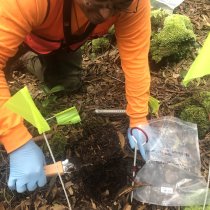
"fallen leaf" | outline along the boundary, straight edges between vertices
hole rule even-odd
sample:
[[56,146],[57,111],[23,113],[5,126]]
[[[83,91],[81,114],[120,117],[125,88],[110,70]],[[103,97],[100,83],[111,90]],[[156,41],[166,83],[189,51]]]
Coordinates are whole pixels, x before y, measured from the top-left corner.
[[122,150],[124,149],[125,145],[125,140],[124,135],[120,132],[118,131],[117,133],[119,138],[119,142]]
[[131,205],[127,203],[123,208],[123,210],[131,210],[132,206]]
[[96,210],[97,209],[96,205],[93,201],[91,198],[91,200],[92,208]]

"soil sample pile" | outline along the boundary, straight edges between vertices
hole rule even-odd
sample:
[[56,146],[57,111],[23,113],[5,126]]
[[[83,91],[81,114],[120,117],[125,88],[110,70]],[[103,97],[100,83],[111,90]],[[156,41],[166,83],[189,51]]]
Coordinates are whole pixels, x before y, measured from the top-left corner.
[[76,148],[76,153],[80,158],[83,165],[81,172],[84,186],[85,190],[90,197],[95,200],[105,203],[110,202],[114,198],[116,194],[120,189],[126,185],[127,181],[127,163],[123,156],[122,148],[119,142],[119,138],[117,132],[114,127],[110,124],[103,125],[97,124],[84,126],[83,136],[83,140],[80,140]]
[[76,152],[81,160],[82,164],[89,164],[87,165],[93,164],[91,165],[104,164],[110,161],[110,159],[115,159],[122,158],[123,154],[119,139],[117,132],[114,127],[110,124],[104,125],[97,124],[93,124],[91,125],[87,125],[84,127],[83,134],[83,139],[79,141],[78,145],[76,147]]

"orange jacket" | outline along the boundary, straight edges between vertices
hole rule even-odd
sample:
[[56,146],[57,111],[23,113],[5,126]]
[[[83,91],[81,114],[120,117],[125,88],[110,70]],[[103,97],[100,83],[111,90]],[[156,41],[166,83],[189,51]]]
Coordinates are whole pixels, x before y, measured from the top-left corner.
[[[9,153],[24,144],[31,138],[31,136],[24,125],[21,117],[4,108],[3,104],[10,98],[10,94],[3,70],[9,57],[14,56],[17,51],[18,47],[24,40],[29,44],[27,41],[28,35],[32,32],[53,40],[63,39],[63,27],[62,12],[63,0],[51,0],[50,10],[47,19],[45,20],[48,5],[47,0],[0,0],[0,141]],[[150,39],[150,7],[149,0],[140,0],[138,11],[135,13],[127,13],[123,12],[116,17],[114,21],[118,46],[121,59],[122,68],[125,74],[127,106],[127,113],[130,118],[130,126],[146,122],[146,116],[148,113],[148,104],[150,81],[150,76],[148,62],[148,55]],[[88,21],[78,6],[74,4],[72,15],[72,33],[82,33],[78,29]],[[100,35],[106,32],[104,24],[100,24],[93,33]],[[137,0],[130,6],[134,8]],[[105,24],[110,21],[109,19]]]

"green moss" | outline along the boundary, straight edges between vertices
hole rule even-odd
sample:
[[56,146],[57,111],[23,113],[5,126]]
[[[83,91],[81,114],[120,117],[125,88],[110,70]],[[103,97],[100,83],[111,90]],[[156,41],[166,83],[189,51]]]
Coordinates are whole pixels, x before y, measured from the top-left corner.
[[157,10],[153,10],[151,13],[151,21],[152,33],[154,33],[158,32],[158,30],[163,28],[164,21],[165,19],[169,14],[164,10],[160,9],[155,9]]
[[109,48],[110,44],[110,43],[109,39],[108,39],[104,37],[100,38],[99,38],[92,40],[92,52],[95,53],[101,53],[105,51]]
[[205,108],[194,105],[190,105],[183,110],[180,115],[180,119],[197,124],[198,128],[198,135],[201,140],[205,135],[209,129],[210,128],[210,124],[207,113],[205,109]]
[[[67,140],[65,136],[59,132],[55,133],[49,140],[49,143],[54,156],[56,160],[60,160],[64,158],[64,156],[67,144]],[[43,149],[46,152],[44,153],[48,152],[48,149],[46,145],[45,145]]]
[[196,100],[199,104],[205,108],[207,113],[210,114],[210,92],[206,91],[200,91],[202,92],[195,93],[193,96],[194,100]]
[[210,119],[209,121],[210,113],[210,92],[206,91],[196,91],[193,95],[182,101],[178,103],[171,106],[172,110],[176,110],[176,116],[186,121],[189,121],[197,124],[198,126],[198,130],[199,138],[203,138],[205,135],[210,129]]
[[152,57],[152,58],[156,63],[160,62],[163,58],[172,57],[175,59],[180,59],[184,58],[191,49],[196,39],[195,35],[193,31],[193,27],[190,20],[187,16],[177,14],[173,14],[166,17],[163,24],[163,28],[156,33],[152,33],[151,46],[150,50]]

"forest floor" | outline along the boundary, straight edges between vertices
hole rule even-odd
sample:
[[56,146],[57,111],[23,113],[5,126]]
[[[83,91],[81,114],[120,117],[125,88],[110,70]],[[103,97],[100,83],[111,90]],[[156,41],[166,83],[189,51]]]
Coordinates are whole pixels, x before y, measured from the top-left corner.
[[[79,92],[70,94],[61,93],[48,95],[44,92],[42,84],[33,76],[26,72],[14,71],[9,83],[12,94],[27,85],[34,100],[45,118],[49,117],[56,113],[75,105],[80,114],[83,123],[67,126],[58,126],[54,125],[50,133],[52,141],[57,142],[52,149],[57,160],[63,160],[68,159],[75,163],[76,170],[62,176],[64,181],[73,210],[96,210],[115,210],[126,209],[130,193],[130,179],[133,161],[133,155],[126,146],[126,134],[128,126],[128,119],[125,114],[113,115],[100,115],[95,113],[95,109],[125,109],[126,103],[124,92],[124,76],[120,66],[120,60],[118,52],[114,46],[110,46],[109,50],[93,59],[86,54],[84,57],[83,68],[84,66],[83,79],[84,83]],[[177,63],[169,63],[162,66],[151,64],[151,95],[160,101],[159,117],[164,116],[176,116],[176,111],[173,105],[178,103],[189,97],[195,92],[199,90],[209,90],[210,84],[202,81],[197,85],[190,85],[186,88],[181,84],[183,72],[186,73],[195,58],[191,55]],[[0,169],[1,173],[0,178],[0,210],[30,210],[34,209],[41,210],[49,209],[54,210],[58,210],[67,209],[66,199],[59,181],[58,177],[50,177],[47,185],[31,193],[28,192],[21,194],[16,193],[8,190],[6,185],[9,171],[8,160],[3,148],[1,154]],[[210,28],[210,1],[206,0],[185,0],[174,12],[187,15],[191,20],[194,26],[198,45],[202,46]],[[200,140],[200,148],[202,167],[202,174],[206,179],[208,174],[208,164],[210,156],[210,132],[204,139]],[[141,210],[177,210],[181,207],[167,207],[145,204],[139,202],[134,200],[132,204],[132,209]],[[48,163],[52,163],[49,153],[44,144],[44,140],[37,143],[43,148]],[[28,125],[29,130],[36,136],[38,136],[36,129]],[[144,163],[138,156],[138,166],[142,167]]]

